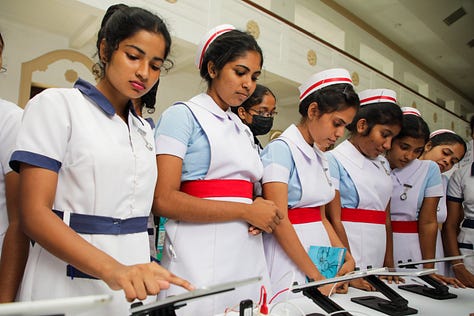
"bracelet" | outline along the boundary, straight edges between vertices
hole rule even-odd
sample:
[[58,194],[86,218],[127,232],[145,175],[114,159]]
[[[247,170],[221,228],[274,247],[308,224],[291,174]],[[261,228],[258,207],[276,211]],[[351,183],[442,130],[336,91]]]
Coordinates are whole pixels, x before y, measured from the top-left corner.
[[451,267],[454,268],[455,266],[464,265],[464,263],[463,262],[459,262],[459,263],[452,264]]

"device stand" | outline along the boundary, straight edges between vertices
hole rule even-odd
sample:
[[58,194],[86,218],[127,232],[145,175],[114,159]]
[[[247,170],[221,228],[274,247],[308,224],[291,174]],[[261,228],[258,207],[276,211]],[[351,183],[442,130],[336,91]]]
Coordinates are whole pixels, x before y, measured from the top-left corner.
[[[326,312],[331,314],[335,312],[342,311],[339,313],[336,315],[345,316],[353,316],[348,312],[344,312],[344,309],[328,297],[322,294],[317,288],[317,286],[309,287],[302,290],[303,294],[309,298],[314,302]],[[315,316],[318,315],[324,316],[321,314],[310,314]]]
[[429,287],[425,285],[411,284],[404,285],[400,285],[399,288],[405,290],[418,294],[429,297],[434,299],[441,300],[456,298],[458,296],[449,292],[449,288],[441,283],[435,279],[430,275],[419,276],[419,278],[423,280],[427,283],[433,287]]
[[418,311],[408,306],[408,301],[401,296],[376,276],[374,275],[365,276],[364,278],[388,299],[388,300],[374,296],[367,296],[351,298],[351,301],[379,311],[388,315],[395,316],[399,316],[416,314]]

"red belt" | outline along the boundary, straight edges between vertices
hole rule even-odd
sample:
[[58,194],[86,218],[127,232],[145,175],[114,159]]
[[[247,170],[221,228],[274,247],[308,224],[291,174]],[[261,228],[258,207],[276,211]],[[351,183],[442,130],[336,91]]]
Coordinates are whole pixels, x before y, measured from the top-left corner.
[[373,210],[358,209],[350,208],[341,208],[341,221],[354,222],[368,223],[379,224],[385,224],[386,220],[386,215],[385,211]]
[[309,207],[305,208],[298,208],[288,209],[288,217],[291,223],[294,224],[299,224],[315,222],[320,222],[321,220],[321,212],[320,207]]
[[418,221],[392,221],[392,231],[395,233],[418,233]]
[[251,182],[243,180],[234,180],[230,179],[228,180],[195,180],[182,182],[181,185],[180,191],[184,192],[193,196],[201,198],[218,197],[239,197],[253,199],[253,185]]

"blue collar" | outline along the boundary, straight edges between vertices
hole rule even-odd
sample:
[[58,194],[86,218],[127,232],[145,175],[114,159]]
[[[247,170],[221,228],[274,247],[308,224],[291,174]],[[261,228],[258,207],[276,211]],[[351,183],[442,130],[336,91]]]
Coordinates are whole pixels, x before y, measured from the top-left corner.
[[[90,99],[100,107],[107,115],[111,116],[115,115],[116,111],[108,99],[94,86],[88,82],[80,78],[79,78],[74,85],[74,88],[77,88],[82,94]],[[129,110],[134,116],[138,118],[138,116],[135,110],[131,101],[129,101],[127,105]]]

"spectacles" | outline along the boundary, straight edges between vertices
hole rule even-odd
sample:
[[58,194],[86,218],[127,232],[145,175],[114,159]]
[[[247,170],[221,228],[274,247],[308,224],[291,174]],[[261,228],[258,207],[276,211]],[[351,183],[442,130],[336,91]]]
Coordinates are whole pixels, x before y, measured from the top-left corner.
[[7,70],[7,68],[2,66],[0,69],[0,73],[5,73]]
[[246,111],[248,112],[252,111],[260,116],[267,117],[272,117],[272,118],[278,114],[278,112],[276,111],[269,112],[263,111],[262,110],[258,111],[253,109],[250,109]]

